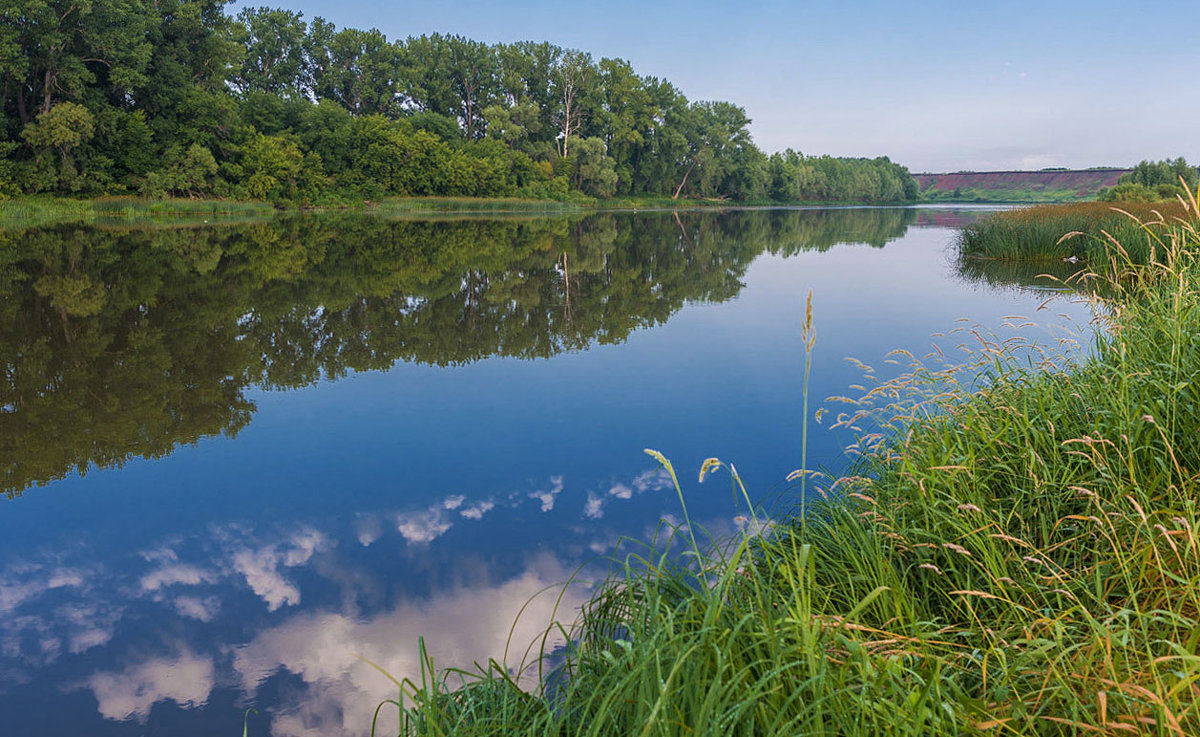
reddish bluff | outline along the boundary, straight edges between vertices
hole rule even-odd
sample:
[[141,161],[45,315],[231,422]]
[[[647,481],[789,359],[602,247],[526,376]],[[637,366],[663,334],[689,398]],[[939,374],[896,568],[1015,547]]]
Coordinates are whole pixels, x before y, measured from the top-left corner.
[[952,173],[924,173],[915,175],[922,194],[934,191],[974,190],[978,192],[1009,190],[1050,190],[1054,191],[1073,190],[1080,197],[1094,196],[1101,188],[1114,186],[1121,175],[1128,173],[1131,169],[1112,168],[1108,169],[970,172]]

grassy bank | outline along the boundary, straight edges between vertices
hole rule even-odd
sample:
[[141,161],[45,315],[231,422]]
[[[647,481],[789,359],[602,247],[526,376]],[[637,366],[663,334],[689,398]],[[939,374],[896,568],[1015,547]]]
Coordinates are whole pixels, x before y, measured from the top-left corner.
[[[1200,244],[1194,225],[1164,226],[1158,264],[1139,265],[1112,247],[1124,275],[1109,285],[1108,325],[1084,363],[1019,361],[1009,346],[981,340],[978,365],[991,377],[984,388],[916,364],[904,375],[869,392],[846,423],[879,423],[855,474],[826,486],[804,514],[761,535],[749,533],[682,568],[661,558],[629,558],[572,625],[551,631],[571,642],[543,689],[529,694],[496,664],[471,676],[428,668],[423,678],[402,684],[402,734],[584,735],[921,735],[1200,734],[1200,333],[1200,273],[1191,254]],[[676,540],[697,553],[706,547],[682,531]]]
[[466,198],[391,198],[379,201],[362,201],[313,207],[295,205],[281,208],[270,203],[209,199],[172,199],[114,198],[80,199],[57,197],[27,197],[0,201],[0,225],[9,224],[25,225],[92,220],[103,221],[134,221],[253,217],[269,217],[281,211],[320,210],[361,210],[386,215],[466,213],[553,213],[579,210],[591,201],[565,202],[545,200]]
[[192,216],[196,217],[233,215],[240,216],[269,214],[274,210],[269,203],[194,199],[171,199],[163,200],[132,198],[77,199],[57,197],[24,197],[0,201],[0,221],[39,221],[64,219],[169,217]]
[[[460,215],[541,215],[620,210],[694,210],[757,207],[867,206],[860,203],[836,202],[805,202],[785,203],[768,200],[743,201],[685,198],[676,200],[668,197],[629,197],[602,199],[577,195],[565,200],[543,199],[450,197],[398,197],[372,201],[332,201],[312,206],[211,199],[149,199],[126,197],[88,199],[42,196],[0,200],[0,226],[27,226],[80,221],[148,221],[251,217],[269,217],[278,212],[317,211],[362,211],[383,216]],[[869,206],[888,206],[885,202]],[[895,203],[899,206],[913,203]]]
[[1088,195],[1081,195],[1077,189],[1041,189],[1027,187],[1023,188],[993,189],[966,188],[954,190],[927,190],[921,194],[922,201],[929,203],[952,204],[1031,204],[1054,203],[1075,203],[1094,197],[1095,193]]
[[1025,261],[1060,260],[1074,257],[1100,268],[1122,250],[1136,263],[1147,263],[1156,241],[1155,234],[1182,216],[1195,220],[1195,213],[1188,213],[1180,201],[1167,201],[1156,203],[1110,203],[1094,202],[1032,207],[1000,213],[965,227],[961,236],[961,254],[969,258],[1005,259]]

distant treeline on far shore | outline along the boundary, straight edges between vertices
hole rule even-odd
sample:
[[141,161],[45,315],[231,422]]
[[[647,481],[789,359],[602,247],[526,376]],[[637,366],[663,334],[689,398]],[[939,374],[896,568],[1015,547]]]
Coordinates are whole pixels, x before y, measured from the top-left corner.
[[680,197],[740,201],[915,201],[919,189],[907,169],[888,160],[806,156],[790,150],[768,156],[752,142],[744,109],[729,102],[691,102],[667,80],[637,74],[627,62],[535,42],[489,45],[457,36],[431,35],[391,41],[377,30],[339,29],[325,20],[282,9],[248,8],[230,18],[221,0],[43,0],[0,15],[0,197],[42,193],[82,196],[128,194],[150,197],[216,197],[298,203],[333,203],[389,196],[452,196],[545,198]]

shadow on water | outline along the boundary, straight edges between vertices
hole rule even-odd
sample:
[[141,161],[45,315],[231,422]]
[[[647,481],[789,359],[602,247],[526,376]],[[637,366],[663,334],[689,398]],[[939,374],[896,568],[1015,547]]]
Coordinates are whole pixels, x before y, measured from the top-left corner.
[[162,457],[181,444],[220,434],[233,437],[250,423],[256,405],[244,396],[247,388],[288,389],[404,361],[441,366],[461,365],[496,356],[536,359],[626,340],[633,331],[663,323],[688,302],[722,302],[738,295],[747,266],[763,252],[786,256],[852,242],[881,247],[917,221],[918,210],[885,208],[704,213],[607,214],[541,219],[392,220],[347,214],[297,217],[205,228],[151,228],[74,225],[0,231],[0,457],[5,458],[1,484],[9,497],[74,472],[121,465],[132,457]]
[[1013,289],[1036,292],[1076,291],[1077,276],[1085,269],[1082,263],[1069,263],[1057,261],[1037,262],[959,258],[956,262],[957,272],[964,281],[995,289]]

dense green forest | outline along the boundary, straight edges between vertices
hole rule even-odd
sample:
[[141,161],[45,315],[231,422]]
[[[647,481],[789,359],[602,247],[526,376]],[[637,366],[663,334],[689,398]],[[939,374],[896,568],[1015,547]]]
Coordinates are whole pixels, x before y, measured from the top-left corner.
[[514,196],[540,198],[659,196],[745,200],[882,202],[916,199],[918,189],[906,169],[887,160],[805,156],[791,151],[767,157],[751,140],[745,110],[728,102],[690,101],[667,80],[638,75],[627,62],[542,43],[489,44],[440,34],[391,41],[377,30],[338,29],[328,22],[283,9],[251,8],[231,17],[220,0],[2,0],[0,18],[0,92],[4,114],[0,132],[0,196],[35,193],[235,198],[284,202],[340,202],[388,196]]

